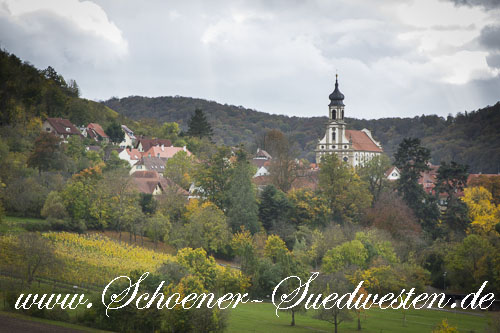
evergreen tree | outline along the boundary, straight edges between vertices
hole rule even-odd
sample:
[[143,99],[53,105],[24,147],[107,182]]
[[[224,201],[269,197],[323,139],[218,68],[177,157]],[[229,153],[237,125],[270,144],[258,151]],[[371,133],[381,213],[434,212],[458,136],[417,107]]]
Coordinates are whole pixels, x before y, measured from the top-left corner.
[[243,226],[252,233],[258,232],[258,209],[254,185],[253,185],[251,180],[253,171],[245,153],[241,149],[238,155],[238,159],[231,178],[228,194],[229,204],[228,213],[229,221],[233,231],[238,231]]
[[467,205],[457,197],[458,192],[462,192],[467,184],[468,173],[467,171],[469,166],[460,164],[453,161],[449,163],[449,164],[443,161],[439,167],[435,185],[435,189],[437,194],[445,193],[447,195],[446,202],[446,210],[443,215],[443,220],[451,230],[464,234],[469,224]]
[[422,186],[418,183],[421,173],[429,170],[430,150],[422,146],[420,140],[416,138],[405,138],[400,144],[395,156],[395,164],[401,172],[401,176],[397,183],[397,189],[405,202],[414,212],[424,230],[436,237],[436,226],[439,215],[439,210],[436,203],[436,199],[425,192]]
[[123,141],[124,139],[124,135],[125,135],[121,127],[118,123],[114,122],[113,122],[106,128],[105,132],[109,137],[111,141],[115,143],[119,143]]
[[213,133],[212,129],[205,116],[201,109],[197,108],[188,123],[189,128],[187,134],[190,136],[201,138],[200,139],[204,137],[211,138]]
[[277,225],[280,220],[287,220],[289,212],[292,207],[288,199],[284,193],[276,188],[274,185],[267,185],[264,189],[260,197],[259,212],[259,218],[267,232]]

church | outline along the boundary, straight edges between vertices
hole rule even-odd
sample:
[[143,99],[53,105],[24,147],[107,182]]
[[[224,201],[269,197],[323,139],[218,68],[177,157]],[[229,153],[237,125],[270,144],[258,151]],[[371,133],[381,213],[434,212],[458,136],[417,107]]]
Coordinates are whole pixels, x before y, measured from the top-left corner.
[[347,130],[344,118],[344,94],[340,93],[337,74],[334,91],[329,96],[330,101],[329,108],[329,119],[326,125],[326,132],[324,137],[319,141],[315,150],[316,156],[316,162],[319,165],[322,155],[336,153],[340,159],[354,167],[362,166],[374,157],[381,154],[383,150],[379,142],[375,141],[368,129],[358,130]]

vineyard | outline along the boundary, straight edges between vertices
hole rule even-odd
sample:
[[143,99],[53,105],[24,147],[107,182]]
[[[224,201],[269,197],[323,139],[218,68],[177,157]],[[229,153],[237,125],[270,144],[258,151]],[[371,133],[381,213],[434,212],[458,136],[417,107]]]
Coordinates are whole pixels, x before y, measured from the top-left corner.
[[[55,247],[55,252],[59,263],[52,268],[40,271],[39,277],[79,285],[90,285],[102,287],[114,278],[121,275],[126,275],[134,270],[145,271],[155,271],[162,263],[174,259],[170,255],[122,243],[115,242],[104,236],[97,234],[84,235],[64,232],[58,232],[43,233],[43,237],[51,241]],[[13,266],[19,266],[19,258],[16,252],[16,238],[12,236],[0,236],[0,268],[4,271],[10,271]]]

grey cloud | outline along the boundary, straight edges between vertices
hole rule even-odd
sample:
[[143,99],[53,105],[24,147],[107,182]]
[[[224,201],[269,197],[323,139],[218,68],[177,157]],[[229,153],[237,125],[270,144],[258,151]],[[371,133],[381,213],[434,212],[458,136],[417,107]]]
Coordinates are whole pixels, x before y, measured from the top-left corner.
[[479,6],[483,7],[487,9],[492,9],[500,7],[500,0],[448,0],[460,6],[462,5],[471,6]]
[[489,25],[482,29],[481,34],[479,38],[481,44],[487,48],[493,50],[499,50],[500,52],[500,25]]

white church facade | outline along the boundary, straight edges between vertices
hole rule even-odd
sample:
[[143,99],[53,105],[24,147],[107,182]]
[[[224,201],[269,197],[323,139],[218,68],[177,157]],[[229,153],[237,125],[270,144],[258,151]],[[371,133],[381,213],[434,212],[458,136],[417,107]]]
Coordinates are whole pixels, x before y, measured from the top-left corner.
[[344,118],[344,96],[340,91],[338,87],[338,76],[335,83],[335,89],[329,96],[330,101],[329,108],[329,119],[326,125],[326,132],[324,137],[318,142],[315,150],[316,156],[316,163],[320,163],[321,157],[327,154],[337,154],[340,159],[354,167],[361,166],[365,163],[383,152],[382,147],[379,142],[375,141],[368,129],[358,130],[347,130]]

